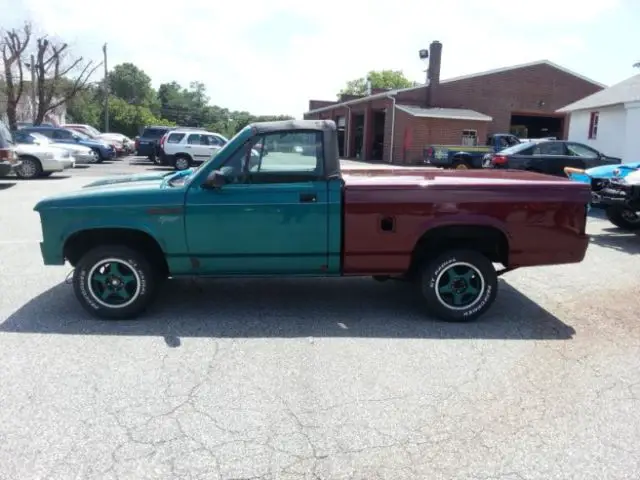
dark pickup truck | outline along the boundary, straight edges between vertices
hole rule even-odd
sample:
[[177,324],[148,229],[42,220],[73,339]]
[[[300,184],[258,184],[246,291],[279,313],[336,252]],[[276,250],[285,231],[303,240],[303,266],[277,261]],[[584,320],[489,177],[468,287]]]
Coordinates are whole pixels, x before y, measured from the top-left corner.
[[425,164],[432,166],[457,169],[461,169],[482,168],[484,159],[490,154],[498,152],[504,149],[521,143],[517,136],[509,134],[494,134],[487,138],[486,145],[482,146],[448,145],[432,145],[425,148],[423,154]]
[[[496,298],[499,275],[514,268],[582,262],[590,239],[585,233],[587,205],[590,200],[590,185],[528,172],[425,170],[421,168],[388,170],[383,168],[341,171],[336,124],[331,121],[294,120],[253,124],[244,128],[211,159],[198,168],[172,173],[160,172],[98,180],[80,190],[43,199],[35,206],[42,224],[41,252],[46,265],[73,265],[73,283],[76,296],[85,309],[101,319],[124,319],[138,316],[149,305],[164,278],[188,276],[326,276],[370,276],[378,280],[397,279],[418,283],[426,309],[434,316],[451,321],[470,321],[487,311]],[[277,147],[291,143],[303,147],[292,151]],[[262,145],[271,145],[268,156],[262,154]]]

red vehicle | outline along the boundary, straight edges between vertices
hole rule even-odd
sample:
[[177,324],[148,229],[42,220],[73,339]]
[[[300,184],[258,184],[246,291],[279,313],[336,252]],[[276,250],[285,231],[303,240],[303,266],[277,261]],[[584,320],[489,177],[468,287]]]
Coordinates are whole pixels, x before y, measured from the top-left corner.
[[[201,167],[169,174],[160,172],[107,179],[85,186],[81,192],[71,192],[41,201],[35,208],[41,215],[43,236],[41,248],[45,264],[60,265],[68,261],[75,267],[73,283],[78,300],[91,314],[108,319],[132,318],[145,311],[163,278],[185,276],[371,276],[377,280],[398,279],[419,284],[425,306],[432,315],[450,321],[470,321],[487,311],[497,296],[498,276],[515,268],[582,262],[589,240],[585,232],[588,203],[591,197],[589,185],[526,171],[407,169],[354,169],[341,172],[335,122],[303,120],[259,123],[247,126]],[[291,151],[290,144],[302,147]]]

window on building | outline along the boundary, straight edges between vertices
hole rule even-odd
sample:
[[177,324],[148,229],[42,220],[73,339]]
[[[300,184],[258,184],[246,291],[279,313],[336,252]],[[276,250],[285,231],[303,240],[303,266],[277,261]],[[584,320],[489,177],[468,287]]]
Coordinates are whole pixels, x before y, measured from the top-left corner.
[[478,142],[477,135],[477,131],[475,130],[466,129],[462,131],[462,138],[461,145],[468,146],[477,146]]
[[589,139],[596,139],[597,137],[598,126],[599,116],[599,112],[591,112],[590,117],[588,136]]

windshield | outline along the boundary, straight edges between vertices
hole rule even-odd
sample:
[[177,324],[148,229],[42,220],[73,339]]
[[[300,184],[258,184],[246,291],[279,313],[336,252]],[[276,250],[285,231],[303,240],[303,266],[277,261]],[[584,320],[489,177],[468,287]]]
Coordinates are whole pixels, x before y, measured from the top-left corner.
[[92,135],[95,137],[99,136],[100,134],[100,132],[96,129],[95,128],[88,125],[86,127],[85,125],[85,130],[86,130]]

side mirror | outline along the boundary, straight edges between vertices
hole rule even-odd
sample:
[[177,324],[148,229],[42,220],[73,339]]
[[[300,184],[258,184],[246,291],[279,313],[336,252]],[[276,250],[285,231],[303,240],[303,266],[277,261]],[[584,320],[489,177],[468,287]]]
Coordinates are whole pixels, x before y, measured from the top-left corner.
[[202,185],[203,188],[208,189],[219,189],[223,187],[227,182],[225,175],[219,170],[215,170],[210,173],[205,181]]

